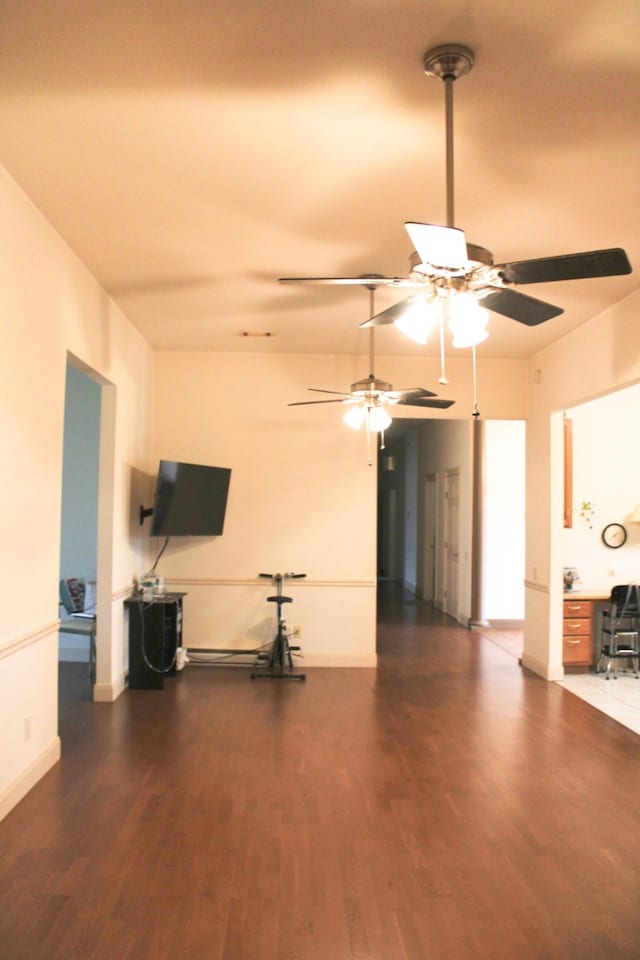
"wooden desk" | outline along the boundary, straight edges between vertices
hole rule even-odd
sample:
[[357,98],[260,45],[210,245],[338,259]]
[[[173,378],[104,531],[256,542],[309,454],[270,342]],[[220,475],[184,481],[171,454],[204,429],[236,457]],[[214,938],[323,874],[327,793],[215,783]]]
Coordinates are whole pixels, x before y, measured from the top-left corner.
[[609,594],[584,591],[566,591],[563,596],[563,666],[594,666],[599,656],[599,648],[596,652],[597,641],[599,641],[599,631],[596,625],[597,604],[609,600]]

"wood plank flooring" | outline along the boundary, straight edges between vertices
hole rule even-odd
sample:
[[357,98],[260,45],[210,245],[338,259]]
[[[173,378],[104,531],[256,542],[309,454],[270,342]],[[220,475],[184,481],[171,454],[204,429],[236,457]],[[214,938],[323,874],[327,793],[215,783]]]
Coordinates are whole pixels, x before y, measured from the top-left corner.
[[640,738],[562,689],[523,672],[514,658],[475,632],[468,632],[386,583],[379,598],[379,669],[308,669],[306,684],[250,681],[248,668],[189,667],[161,691],[126,691],[114,705],[94,704],[71,684],[61,709],[62,760],[0,825],[0,960],[483,960],[637,960],[640,954]]

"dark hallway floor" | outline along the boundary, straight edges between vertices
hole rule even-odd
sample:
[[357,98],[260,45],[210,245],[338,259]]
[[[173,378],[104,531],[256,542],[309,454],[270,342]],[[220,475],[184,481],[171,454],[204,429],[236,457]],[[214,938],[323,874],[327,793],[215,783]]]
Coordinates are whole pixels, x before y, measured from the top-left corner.
[[306,684],[254,683],[242,668],[189,667],[160,691],[126,691],[114,705],[94,704],[70,682],[61,712],[62,760],[0,825],[0,959],[7,960],[482,960],[638,960],[640,939],[640,738],[567,692],[521,671],[516,659],[475,632],[465,630],[392,587],[380,593],[378,669],[308,669]]

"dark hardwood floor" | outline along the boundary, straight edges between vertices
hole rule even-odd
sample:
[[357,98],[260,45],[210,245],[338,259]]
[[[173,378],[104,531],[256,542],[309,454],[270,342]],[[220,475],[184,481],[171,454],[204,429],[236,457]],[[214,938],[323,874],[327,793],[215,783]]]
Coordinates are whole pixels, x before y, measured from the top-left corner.
[[571,694],[522,671],[515,658],[477,633],[467,631],[386,584],[380,594],[379,669],[307,669],[307,683],[251,682],[248,668],[189,667],[161,691],[126,691],[114,705],[94,704],[87,697],[82,666],[77,689],[69,675],[60,714],[63,759],[0,825],[0,959],[7,960],[562,960],[637,960],[640,954],[640,738]]

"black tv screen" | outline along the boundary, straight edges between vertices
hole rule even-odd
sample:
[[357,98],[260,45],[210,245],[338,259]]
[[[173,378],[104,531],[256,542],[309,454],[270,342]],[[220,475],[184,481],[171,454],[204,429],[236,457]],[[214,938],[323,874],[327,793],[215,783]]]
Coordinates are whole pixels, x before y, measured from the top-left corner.
[[231,470],[227,468],[161,460],[159,465],[152,516],[151,536],[218,536],[223,533]]

